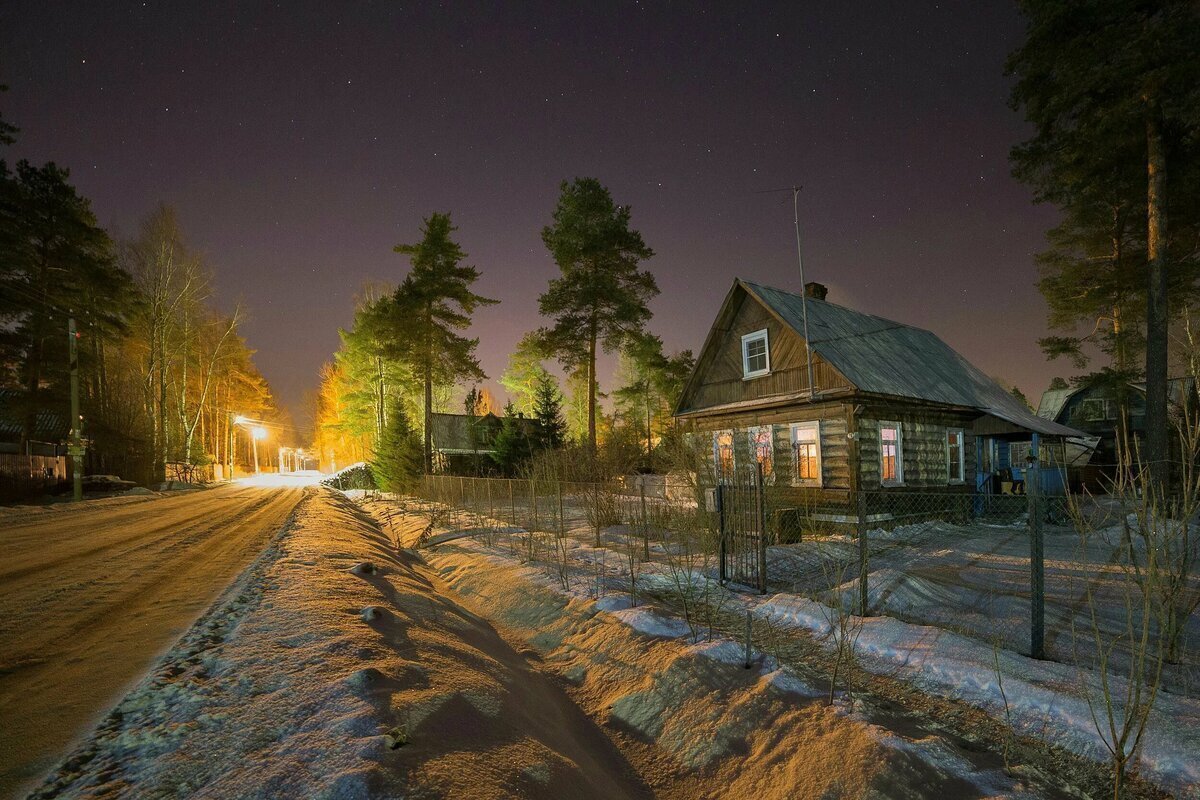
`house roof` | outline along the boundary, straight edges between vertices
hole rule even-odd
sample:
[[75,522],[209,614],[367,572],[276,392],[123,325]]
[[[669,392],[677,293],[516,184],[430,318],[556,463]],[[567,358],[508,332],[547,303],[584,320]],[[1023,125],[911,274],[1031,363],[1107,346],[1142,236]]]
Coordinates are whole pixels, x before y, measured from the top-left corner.
[[[433,448],[438,452],[449,453],[473,453],[477,451],[483,453],[492,451],[491,439],[485,432],[490,428],[494,430],[500,426],[500,420],[496,415],[491,413],[478,417],[469,417],[465,414],[433,413],[431,417],[431,436]],[[479,423],[479,436],[473,444],[468,422],[473,419]]]
[[[1080,392],[1093,387],[1083,386],[1061,389],[1049,389],[1044,392],[1039,402],[1037,415],[1045,419],[1057,420],[1070,399]],[[1189,375],[1168,379],[1168,400],[1179,407],[1185,405],[1188,395],[1195,393],[1195,379]],[[1130,387],[1144,393],[1146,389],[1144,382],[1129,383]]]
[[969,408],[973,408],[1027,430],[1050,435],[1081,436],[1081,432],[1035,415],[1029,408],[928,330],[849,309],[832,303],[739,279],[736,284],[752,295],[798,335],[803,336],[803,312],[807,305],[809,344],[813,352],[834,367],[861,392],[922,400]]
[[[11,389],[0,389],[0,441],[15,442],[20,440],[24,424],[23,392]],[[43,407],[37,410],[35,425],[32,438],[36,441],[57,443],[67,438],[70,432],[69,420],[55,411]]]

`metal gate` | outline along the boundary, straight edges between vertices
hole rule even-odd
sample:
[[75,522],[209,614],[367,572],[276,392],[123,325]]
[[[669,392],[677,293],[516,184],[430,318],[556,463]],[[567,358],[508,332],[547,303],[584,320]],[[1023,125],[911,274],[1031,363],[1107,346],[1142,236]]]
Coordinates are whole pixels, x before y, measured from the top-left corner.
[[766,593],[766,521],[764,483],[761,465],[756,464],[754,469],[736,470],[731,474],[721,475],[714,490],[719,532],[719,560],[720,580],[722,584],[732,583],[754,588],[761,593]]

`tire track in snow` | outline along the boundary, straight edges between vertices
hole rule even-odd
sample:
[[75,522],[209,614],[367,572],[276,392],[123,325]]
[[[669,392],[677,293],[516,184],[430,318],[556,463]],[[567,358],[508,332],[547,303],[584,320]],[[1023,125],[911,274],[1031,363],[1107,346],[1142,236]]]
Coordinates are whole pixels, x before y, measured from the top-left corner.
[[301,490],[265,490],[236,487],[218,489],[128,506],[92,508],[63,518],[56,514],[22,520],[19,537],[0,534],[0,564],[17,563],[21,578],[0,577],[0,730],[0,798],[37,779],[186,628],[270,541],[301,497]]

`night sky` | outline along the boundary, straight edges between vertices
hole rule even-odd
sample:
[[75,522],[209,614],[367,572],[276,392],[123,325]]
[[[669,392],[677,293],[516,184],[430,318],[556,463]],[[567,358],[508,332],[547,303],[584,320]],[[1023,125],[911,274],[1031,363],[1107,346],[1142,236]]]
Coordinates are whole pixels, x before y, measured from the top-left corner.
[[1034,342],[1046,332],[1033,258],[1056,215],[1010,177],[1007,155],[1027,127],[1006,105],[1005,57],[1019,42],[1023,25],[1011,0],[935,4],[897,2],[747,4],[743,11],[676,4],[422,4],[291,2],[269,7],[246,4],[8,2],[0,6],[0,83],[9,83],[3,114],[23,129],[11,156],[62,163],[112,232],[126,235],[160,201],[176,207],[189,240],[214,267],[221,306],[244,300],[252,315],[244,330],[279,399],[298,414],[351,317],[355,295],[367,281],[398,283],[408,266],[392,245],[417,239],[420,219],[432,210],[452,211],[462,244],[482,274],[478,291],[504,301],[476,316],[482,366],[495,379],[520,335],[539,325],[536,299],[556,270],[540,239],[563,179],[592,175],[606,184],[658,255],[648,263],[660,285],[652,327],[672,350],[699,346],[734,276],[796,290],[798,284],[790,195],[758,192],[799,183],[806,277],[828,284],[832,301],[931,329],[988,373],[1014,381],[1035,401],[1053,374],[1070,374],[1068,364],[1047,364]]

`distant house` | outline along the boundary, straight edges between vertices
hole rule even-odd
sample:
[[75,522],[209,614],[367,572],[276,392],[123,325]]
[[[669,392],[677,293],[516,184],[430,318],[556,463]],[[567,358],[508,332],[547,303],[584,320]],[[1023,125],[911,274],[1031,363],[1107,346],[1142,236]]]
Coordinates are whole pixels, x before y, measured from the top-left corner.
[[431,433],[434,471],[438,473],[463,474],[474,474],[488,471],[492,465],[493,443],[502,423],[498,416],[490,412],[481,416],[469,416],[464,414],[434,413],[431,420]]
[[[1095,453],[1090,462],[1071,469],[1071,479],[1096,487],[1103,487],[1104,479],[1113,476],[1118,460],[1117,444],[1121,404],[1116,386],[1096,384],[1064,389],[1051,389],[1043,393],[1037,411],[1039,417],[1068,425],[1095,439]],[[1133,439],[1129,447],[1137,447],[1145,437],[1145,383],[1130,383],[1126,385],[1125,399],[1129,431]],[[1168,386],[1168,399],[1173,410],[1178,411],[1195,402],[1197,397],[1195,379],[1191,377],[1170,379]]]
[[25,392],[9,389],[0,389],[0,453],[19,453],[26,452],[34,455],[55,456],[66,452],[65,442],[70,433],[69,415],[61,415],[53,410],[42,408],[36,412],[35,426],[30,440],[23,451],[20,443],[25,422]]
[[[888,496],[917,493],[996,494],[1020,485],[1025,458],[1036,444],[1043,463],[1053,464],[1068,438],[1081,435],[1075,429],[1040,417],[932,333],[913,326],[858,312],[827,301],[825,287],[808,283],[805,297],[738,279],[734,282],[713,324],[676,408],[676,417],[711,442],[713,471],[721,476],[758,463],[774,486],[792,489],[798,503],[821,506],[833,516],[856,507],[858,491],[876,507]],[[1062,489],[1061,472],[1046,468],[1041,481],[1046,492]],[[811,361],[812,386],[805,339],[805,310]]]

